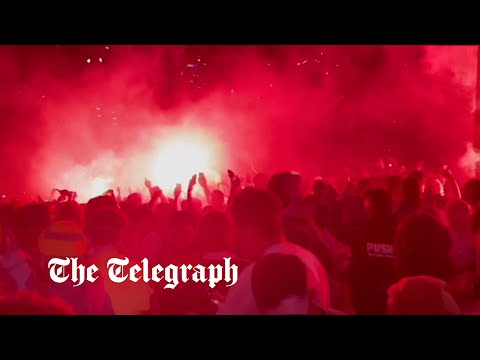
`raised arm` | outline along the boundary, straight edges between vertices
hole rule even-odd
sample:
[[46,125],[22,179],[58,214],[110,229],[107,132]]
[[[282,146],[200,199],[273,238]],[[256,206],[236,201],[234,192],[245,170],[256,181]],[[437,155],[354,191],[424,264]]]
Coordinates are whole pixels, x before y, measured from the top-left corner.
[[208,185],[207,180],[203,172],[200,172],[198,175],[198,184],[201,186],[207,201],[207,204],[211,205],[211,193]]
[[453,199],[460,199],[461,197],[461,191],[457,181],[451,170],[446,166],[444,166],[442,172],[442,174],[444,178],[444,183],[445,193],[448,198]]

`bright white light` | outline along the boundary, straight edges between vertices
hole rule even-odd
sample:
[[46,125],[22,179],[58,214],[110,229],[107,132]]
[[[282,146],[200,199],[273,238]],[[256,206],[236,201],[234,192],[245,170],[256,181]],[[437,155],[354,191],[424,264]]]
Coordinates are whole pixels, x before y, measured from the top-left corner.
[[[154,156],[154,174],[152,180],[167,193],[172,193],[177,183],[181,183],[183,191],[186,191],[192,175],[203,172],[211,183],[219,181],[219,175],[214,169],[217,164],[218,156],[215,145],[211,139],[203,138],[195,134],[178,134],[177,136],[166,139],[159,146]],[[199,186],[196,186],[196,190],[199,190]]]
[[111,188],[112,183],[112,179],[108,178],[101,177],[97,177],[92,180],[92,181],[90,186],[88,190],[89,194],[85,194],[89,197],[87,198],[92,198],[101,195],[105,192]]

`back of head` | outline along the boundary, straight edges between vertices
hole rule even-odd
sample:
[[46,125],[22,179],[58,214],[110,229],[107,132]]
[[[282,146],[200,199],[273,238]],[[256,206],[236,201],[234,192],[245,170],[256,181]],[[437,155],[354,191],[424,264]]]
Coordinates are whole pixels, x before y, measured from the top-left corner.
[[32,292],[21,292],[10,296],[5,296],[0,298],[0,315],[74,315],[75,313],[72,307],[71,307],[59,298],[46,298]]
[[449,202],[447,206],[446,212],[449,225],[451,228],[459,230],[468,230],[469,225],[470,221],[471,211],[470,205],[465,201],[460,199],[456,199]]
[[268,184],[268,190],[277,196],[281,203],[283,207],[287,207],[292,201],[299,200],[301,199],[301,178],[299,174],[294,172],[281,172],[283,173],[278,173],[272,176]]
[[175,244],[181,246],[179,245],[191,246],[191,242],[193,241],[195,236],[198,223],[197,221],[198,219],[195,213],[188,211],[181,210],[173,213],[169,219],[168,223],[168,227],[171,238],[176,242],[181,242],[185,244]]
[[460,309],[451,295],[445,290],[446,284],[444,281],[428,276],[418,276],[416,277],[407,277],[402,279],[388,289],[388,298],[387,313],[391,315],[453,315],[460,314]]
[[451,267],[449,255],[452,241],[448,229],[441,223],[439,219],[428,213],[417,213],[409,216],[402,222],[397,230],[395,241],[395,248],[397,275],[401,277],[426,275],[442,279],[448,279],[451,271]]
[[125,201],[127,205],[135,208],[141,206],[143,202],[143,198],[141,193],[136,192],[128,195]]
[[357,224],[364,220],[366,215],[365,208],[365,202],[363,197],[359,195],[351,195],[353,196],[344,197],[342,201],[340,220],[342,224]]
[[92,212],[95,212],[95,210],[100,208],[109,207],[118,208],[118,205],[115,198],[111,196],[105,195],[101,195],[103,196],[98,196],[89,200],[87,204],[85,205],[84,210],[85,220],[87,221],[89,217],[91,217]]
[[63,202],[56,204],[55,211],[55,215],[54,220],[59,221],[67,220],[68,221],[73,221],[77,223],[77,224],[81,224],[82,219],[81,215],[81,211],[80,207],[78,203],[74,201],[69,201],[67,202]]
[[402,192],[403,200],[408,203],[413,205],[417,205],[420,203],[421,195],[421,182],[418,176],[410,175],[403,180],[402,185]]
[[297,257],[293,255],[272,254],[260,258],[255,263],[252,272],[252,291],[258,308],[262,314],[307,314],[309,307],[307,280],[307,270],[303,262]]
[[480,179],[476,178],[475,178],[468,180],[464,185],[462,193],[463,197],[470,205],[475,206],[479,204],[480,202]]
[[372,189],[367,191],[365,195],[366,203],[366,208],[370,216],[376,219],[381,219],[392,215],[392,199],[390,194],[386,190],[380,189]]
[[15,239],[23,250],[29,251],[37,248],[38,239],[42,231],[44,231],[48,226],[50,222],[50,212],[48,206],[42,203],[37,204],[32,204],[21,207],[15,214],[14,225]]
[[181,202],[181,207],[182,211],[187,211],[192,212],[197,214],[201,212],[203,206],[202,202],[199,198],[193,197],[189,200],[186,199]]
[[93,209],[90,211],[90,215],[85,219],[85,233],[94,246],[103,245],[112,245],[117,244],[120,240],[127,220],[121,210],[117,207],[106,206]]
[[250,238],[250,235],[240,240],[243,242],[254,241],[263,241],[263,244],[257,244],[267,246],[272,243],[277,242],[282,233],[281,216],[280,206],[278,201],[270,192],[252,187],[248,187],[241,190],[234,198],[230,208],[233,221],[234,228],[236,235],[243,234],[254,235],[255,239]]
[[199,228],[199,246],[208,252],[225,251],[230,249],[230,224],[228,216],[224,212],[216,211],[211,211],[203,216],[200,221]]
[[225,196],[223,192],[219,190],[216,189],[212,191],[210,199],[211,205],[214,208],[218,210],[220,210],[224,208],[225,204]]

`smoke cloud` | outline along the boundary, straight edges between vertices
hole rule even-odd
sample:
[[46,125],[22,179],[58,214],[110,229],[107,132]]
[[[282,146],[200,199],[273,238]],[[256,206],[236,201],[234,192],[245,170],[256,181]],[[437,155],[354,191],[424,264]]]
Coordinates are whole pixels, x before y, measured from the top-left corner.
[[[476,74],[476,47],[459,46],[106,46],[0,46],[0,56],[2,130],[0,134],[0,152],[3,170],[0,179],[0,190],[4,193],[23,193],[48,194],[52,188],[68,187],[78,191],[84,199],[110,188],[141,190],[145,176],[162,184],[162,176],[176,167],[174,159],[168,162],[158,153],[166,143],[183,138],[183,145],[199,139],[210,149],[206,172],[212,180],[219,183],[228,167],[242,173],[255,169],[269,172],[293,168],[310,176],[340,173],[347,168],[360,170],[381,157],[394,157],[411,166],[421,161],[432,167],[459,164],[473,136],[473,104]],[[180,173],[182,178],[169,180],[168,188],[176,181],[185,185],[187,175]],[[178,168],[189,162],[178,157]]]

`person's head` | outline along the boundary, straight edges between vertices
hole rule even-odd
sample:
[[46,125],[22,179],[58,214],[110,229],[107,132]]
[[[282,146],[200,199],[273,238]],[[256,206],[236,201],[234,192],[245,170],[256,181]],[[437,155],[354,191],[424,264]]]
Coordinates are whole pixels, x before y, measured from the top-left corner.
[[211,194],[210,203],[210,204],[214,209],[219,210],[223,210],[225,206],[225,196],[223,192],[219,190],[213,190]]
[[466,201],[459,199],[450,201],[447,205],[446,213],[447,217],[448,225],[451,229],[464,232],[465,231],[469,231],[470,224],[471,210],[470,205]]
[[444,281],[428,276],[419,276],[415,277],[406,277],[388,288],[387,314],[392,315],[456,315],[460,314],[460,310],[454,299],[445,289],[446,285]]
[[117,202],[115,198],[111,196],[103,195],[102,196],[98,196],[93,198],[88,201],[86,205],[84,205],[84,210],[85,220],[86,222],[91,215],[91,214],[95,212],[96,209],[107,207],[117,208],[119,207]]
[[475,206],[479,204],[480,202],[480,179],[476,178],[474,178],[469,180],[464,184],[462,193],[463,197],[471,206]]
[[187,211],[178,211],[173,213],[169,220],[168,227],[169,234],[172,241],[171,245],[179,249],[188,250],[194,243],[197,232],[197,218],[193,212]]
[[402,185],[402,195],[403,201],[414,206],[418,206],[420,203],[422,195],[422,185],[421,180],[418,176],[410,175],[403,180]]
[[143,202],[143,198],[141,193],[136,192],[128,195],[125,201],[127,206],[131,208],[140,208]]
[[65,220],[72,221],[76,222],[77,224],[81,224],[82,220],[81,211],[80,207],[78,203],[74,201],[69,201],[67,202],[61,202],[57,204],[56,203],[54,219],[56,221],[61,221]]
[[193,197],[189,200],[186,199],[181,202],[181,210],[184,211],[188,211],[196,214],[201,213],[202,209],[202,201],[197,198]]
[[280,241],[282,236],[282,220],[280,205],[278,199],[273,195],[267,191],[250,187],[241,190],[234,198],[230,208],[234,227],[235,248],[246,257],[256,257],[270,246]]
[[441,223],[439,219],[428,213],[416,213],[404,219],[397,230],[395,241],[396,269],[398,277],[417,276],[427,275],[441,279],[448,279],[450,275],[451,271],[450,257],[451,239],[448,229]]
[[312,191],[315,196],[319,197],[323,197],[324,193],[325,193],[327,188],[327,184],[325,180],[321,178],[315,178],[312,187]]
[[251,282],[253,295],[257,306],[261,314],[270,315],[308,314],[310,301],[309,301],[307,281],[307,269],[303,262],[297,257],[293,255],[279,254],[271,254],[258,259],[253,266]]
[[112,245],[118,244],[122,237],[124,228],[125,228],[127,221],[121,210],[118,207],[107,206],[103,207],[99,207],[91,210],[90,216],[86,217],[85,226],[84,230],[86,235],[91,241],[93,246]]
[[268,184],[268,190],[276,196],[277,196],[280,201],[281,205],[285,208],[294,203],[299,203],[301,200],[301,178],[300,174],[293,172],[281,172],[283,173],[278,173],[272,176]]
[[230,221],[227,215],[223,212],[213,210],[200,218],[198,237],[199,245],[203,252],[213,252],[230,250],[231,246],[231,228]]
[[365,206],[365,202],[363,197],[359,195],[349,196],[344,198],[342,202],[340,217],[340,223],[346,225],[357,224],[365,219],[366,215]]
[[392,198],[393,205],[395,208],[401,203],[402,193],[402,176],[392,175],[387,177],[386,182],[387,191],[391,194]]
[[365,193],[365,208],[369,217],[375,219],[382,219],[388,217],[392,215],[392,199],[390,194],[385,190],[376,188],[378,189],[371,189]]
[[15,294],[0,297],[0,315],[74,315],[75,313],[72,307],[59,298],[57,297],[51,298],[47,298],[33,292],[20,292]]
[[50,225],[50,211],[47,205],[42,203],[32,204],[21,207],[15,214],[14,227],[15,240],[20,247],[25,251],[29,253],[37,249],[38,241],[40,234]]

